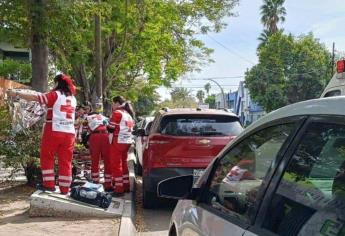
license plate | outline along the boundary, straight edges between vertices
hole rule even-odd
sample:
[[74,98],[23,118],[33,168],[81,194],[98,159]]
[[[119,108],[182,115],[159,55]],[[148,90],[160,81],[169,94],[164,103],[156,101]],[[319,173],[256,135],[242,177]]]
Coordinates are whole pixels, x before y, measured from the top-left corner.
[[205,171],[202,169],[194,169],[193,172],[193,182],[194,184],[203,173]]

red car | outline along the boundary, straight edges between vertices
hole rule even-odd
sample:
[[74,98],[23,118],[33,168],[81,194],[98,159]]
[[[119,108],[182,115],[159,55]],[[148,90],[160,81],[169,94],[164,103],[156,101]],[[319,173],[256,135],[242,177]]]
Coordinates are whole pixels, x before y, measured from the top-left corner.
[[149,134],[145,131],[137,130],[135,135],[148,135],[148,136],[143,156],[143,204],[145,208],[152,208],[157,201],[157,186],[159,182],[165,179],[182,175],[194,174],[195,178],[201,175],[203,169],[205,169],[213,158],[223,149],[226,144],[240,134],[243,130],[238,118],[235,114],[221,110],[205,109],[175,109],[169,110],[165,109],[160,111],[156,116],[150,129]]

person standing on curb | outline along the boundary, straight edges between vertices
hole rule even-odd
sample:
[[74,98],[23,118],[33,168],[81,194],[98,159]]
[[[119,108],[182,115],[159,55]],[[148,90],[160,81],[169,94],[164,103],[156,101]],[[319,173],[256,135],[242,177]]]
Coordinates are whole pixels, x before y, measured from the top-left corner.
[[112,108],[113,112],[108,126],[110,146],[110,156],[111,160],[112,174],[114,182],[114,196],[122,196],[124,192],[130,192],[129,173],[127,163],[127,159],[128,151],[130,147],[134,140],[133,139],[132,133],[134,125],[134,117],[135,115],[132,107],[128,101],[127,103],[122,96],[115,96],[113,100]]
[[104,190],[108,191],[112,190],[112,181],[111,164],[109,155],[109,151],[110,145],[108,139],[108,134],[107,130],[108,118],[102,115],[102,105],[96,105],[96,112],[90,113],[87,117],[88,126],[90,131],[89,145],[91,157],[91,178],[94,183],[99,183],[100,179],[100,173],[99,168],[100,164],[100,160],[103,159],[104,163]]
[[76,93],[76,89],[71,78],[68,75],[60,74],[54,77],[55,87],[52,91],[43,94],[33,95],[20,92],[12,91],[7,92],[9,96],[16,97],[29,101],[35,101],[47,107],[47,112],[45,124],[44,124],[40,150],[40,163],[42,171],[43,185],[38,187],[42,190],[55,191],[54,155],[57,154],[58,158],[59,175],[58,180],[61,194],[68,194],[72,179],[72,160],[75,138],[75,129],[74,125],[75,119],[75,111],[77,102],[74,96]]

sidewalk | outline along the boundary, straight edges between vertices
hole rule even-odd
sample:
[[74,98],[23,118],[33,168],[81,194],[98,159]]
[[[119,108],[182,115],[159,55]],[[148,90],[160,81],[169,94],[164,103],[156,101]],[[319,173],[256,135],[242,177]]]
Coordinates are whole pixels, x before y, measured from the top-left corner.
[[[69,219],[65,217],[33,217],[35,218],[29,217],[29,212],[28,212],[30,201],[29,195],[36,190],[34,189],[23,185],[26,181],[23,171],[17,173],[14,179],[15,184],[11,186],[4,185],[0,185],[0,209],[0,235],[12,235],[12,233],[17,232],[21,235],[53,235],[53,228],[59,228],[59,234],[68,235],[79,235],[76,230],[83,227],[84,224],[87,228],[91,227],[92,229],[84,231],[82,228],[80,232],[85,232],[81,235],[113,235],[125,236],[131,236],[136,235],[135,223],[135,182],[134,165],[132,161],[129,161],[129,172],[131,187],[131,192],[122,198],[123,202],[122,214],[118,217],[112,217],[107,219],[103,219],[95,217],[89,218],[81,218],[76,221],[76,215]],[[8,179],[10,169],[4,168],[0,161],[0,182]],[[74,234],[70,234],[68,228],[76,223],[79,225],[75,230],[71,230]],[[104,230],[98,234],[99,227],[97,222],[102,223]],[[112,234],[110,234],[104,229],[109,229],[112,228]],[[30,228],[30,231],[25,230]]]

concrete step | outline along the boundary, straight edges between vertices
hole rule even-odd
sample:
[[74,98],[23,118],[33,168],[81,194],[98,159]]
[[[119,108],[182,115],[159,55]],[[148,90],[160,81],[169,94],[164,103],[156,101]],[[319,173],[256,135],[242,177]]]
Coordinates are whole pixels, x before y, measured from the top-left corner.
[[30,206],[29,215],[33,217],[41,216],[42,217],[50,216],[57,217],[77,218],[82,217],[96,217],[107,218],[118,217],[122,215],[124,206],[124,199],[118,198],[113,198],[111,203],[109,207],[105,209],[92,205],[78,201],[73,199],[67,195],[62,195],[58,192],[43,192],[38,190],[32,194],[30,198]]

